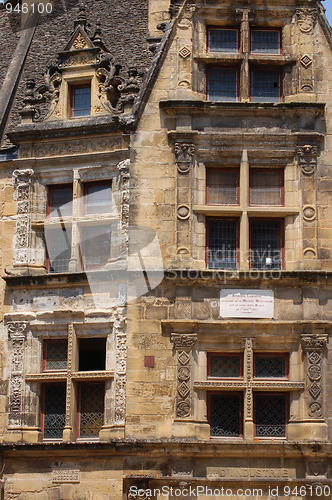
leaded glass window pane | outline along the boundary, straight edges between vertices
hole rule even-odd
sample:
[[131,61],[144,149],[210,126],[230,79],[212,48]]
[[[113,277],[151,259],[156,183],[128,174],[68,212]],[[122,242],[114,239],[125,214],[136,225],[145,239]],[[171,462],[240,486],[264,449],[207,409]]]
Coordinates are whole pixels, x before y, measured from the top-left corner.
[[209,230],[208,235],[208,267],[214,269],[236,269],[237,265],[237,243],[238,239],[237,232],[237,221],[223,220],[215,219],[217,220],[210,220],[208,223]]
[[236,69],[214,68],[210,67],[208,71],[208,99],[211,101],[237,101],[237,97],[238,93],[237,88],[237,79],[238,77]]
[[251,73],[251,100],[254,102],[280,102],[280,71],[266,70],[253,70]]
[[280,221],[256,221],[252,220],[250,225],[251,233],[250,235],[251,239],[251,269],[281,269],[282,265],[282,246],[281,223]]
[[80,430],[79,437],[84,438],[98,437],[103,424],[104,410],[104,384],[90,383],[82,383],[80,386],[80,404],[79,427]]
[[84,227],[82,231],[82,242],[84,266],[84,270],[99,269],[106,264],[110,257],[111,232],[110,230],[110,226],[93,225],[93,226]]
[[100,214],[107,213],[111,212],[111,195],[112,197],[111,185],[101,184],[90,184],[86,186],[86,214]]
[[207,186],[208,188],[208,203],[212,205],[228,205],[226,204],[235,205],[238,203],[238,172],[232,169],[228,170],[223,170],[209,169],[207,178],[208,180]]
[[285,378],[287,374],[286,371],[286,358],[279,356],[255,356],[255,377],[260,378]]
[[225,52],[234,53],[238,51],[238,29],[215,29],[209,28],[209,51],[220,52]]
[[72,117],[78,117],[89,116],[91,112],[91,85],[90,84],[86,85],[78,86],[72,88]]
[[47,251],[49,259],[49,273],[59,273],[68,272],[68,267],[71,256],[71,226],[67,226],[62,229],[46,229],[46,237]]
[[211,394],[210,399],[210,430],[211,436],[227,436],[231,437],[240,436],[241,432],[241,416],[242,394]]
[[43,427],[43,437],[46,439],[57,439],[62,438],[63,429],[65,425],[66,405],[66,384],[46,384],[44,387],[44,404]]
[[255,169],[250,171],[250,199],[251,205],[281,205],[282,199],[282,190],[283,184],[281,171],[271,170]]
[[45,351],[44,370],[67,370],[67,341],[46,341],[45,347]]
[[286,396],[282,394],[278,395],[273,395],[255,394],[254,400],[255,410],[255,420],[256,436],[261,437],[286,437],[286,413],[287,409],[286,402]]
[[65,185],[61,186],[49,186],[49,213],[51,217],[72,216],[72,208],[73,190],[72,186]]
[[240,356],[234,355],[210,355],[210,370],[209,377],[232,378],[236,378],[241,377],[241,360]]
[[271,30],[253,30],[251,33],[251,53],[270,54],[280,54],[280,32]]

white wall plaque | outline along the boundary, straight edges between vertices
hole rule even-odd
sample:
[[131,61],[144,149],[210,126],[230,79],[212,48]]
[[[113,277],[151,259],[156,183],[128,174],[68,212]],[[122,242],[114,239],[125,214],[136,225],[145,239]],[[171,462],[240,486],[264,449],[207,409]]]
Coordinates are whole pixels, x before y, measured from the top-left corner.
[[245,289],[222,289],[220,293],[220,316],[224,318],[273,318],[274,314],[274,292],[271,290]]

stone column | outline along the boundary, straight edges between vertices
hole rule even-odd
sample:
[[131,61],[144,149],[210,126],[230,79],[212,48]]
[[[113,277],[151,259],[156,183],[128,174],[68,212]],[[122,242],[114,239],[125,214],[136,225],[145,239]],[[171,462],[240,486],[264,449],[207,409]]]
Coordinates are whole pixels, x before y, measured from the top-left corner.
[[11,356],[11,370],[9,390],[9,403],[8,426],[9,429],[21,429],[23,424],[22,417],[23,413],[23,407],[24,381],[24,354],[26,334],[28,325],[28,322],[21,321],[23,322],[8,322],[8,335],[9,339],[12,343]]
[[173,264],[176,268],[179,264],[181,267],[192,268],[192,250],[191,246],[192,230],[192,173],[194,154],[195,148],[193,144],[181,143],[175,143],[174,152],[176,157],[177,169],[177,205],[176,212],[177,222],[176,235],[177,253],[176,258]]
[[79,172],[76,168],[73,172],[73,194],[72,211],[71,246],[71,256],[68,267],[68,272],[75,272],[79,270],[81,265],[79,247],[80,249],[79,232],[77,221],[77,217],[79,216],[80,210],[82,206],[82,187],[80,181]]
[[320,420],[324,421],[323,395],[322,372],[323,368],[322,364],[323,358],[323,352],[328,340],[328,334],[304,334],[301,338],[303,348],[305,355],[306,383],[307,401],[307,411],[310,419]]
[[76,422],[75,415],[76,417],[76,407],[72,404],[75,398],[74,383],[72,379],[72,374],[75,369],[78,369],[77,364],[77,359],[76,338],[74,326],[73,324],[68,324],[68,344],[67,367],[67,374],[66,397],[66,417],[65,426],[63,432],[63,440],[69,442],[74,441],[76,432],[76,425],[73,426],[73,422]]
[[245,149],[242,154],[240,169],[240,205],[242,208],[242,213],[240,221],[240,271],[249,271],[249,260],[248,256],[249,246],[249,221],[248,217],[249,195],[249,167],[248,154]]
[[316,182],[317,160],[317,147],[310,145],[299,146],[297,151],[298,155],[298,161],[301,172],[302,204],[303,232],[303,267],[306,269],[316,269],[319,265],[318,259],[317,234],[318,229],[317,216],[317,189]]
[[13,266],[21,268],[22,271],[28,269],[30,262],[30,252],[29,250],[31,241],[30,232],[30,228],[32,189],[32,178],[35,172],[31,169],[27,169],[25,170],[15,170],[13,173],[13,183],[15,188],[14,197],[17,201],[17,208],[16,231]]

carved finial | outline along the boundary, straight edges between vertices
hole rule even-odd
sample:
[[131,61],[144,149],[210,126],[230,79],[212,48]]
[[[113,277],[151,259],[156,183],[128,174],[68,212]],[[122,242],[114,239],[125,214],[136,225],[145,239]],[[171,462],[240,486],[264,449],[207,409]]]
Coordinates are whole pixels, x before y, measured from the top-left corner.
[[102,43],[101,34],[102,33],[101,28],[100,22],[98,22],[97,25],[95,32],[92,39],[95,45],[100,45],[98,44]]
[[79,11],[77,19],[74,24],[74,28],[75,30],[77,26],[82,26],[85,30],[86,26],[87,20],[85,12],[85,7],[82,5],[79,6]]
[[22,117],[22,121],[28,122],[31,121],[34,116],[36,112],[36,109],[34,108],[35,100],[35,81],[32,79],[28,79],[26,82],[26,93],[24,99],[23,97],[24,106],[20,113]]

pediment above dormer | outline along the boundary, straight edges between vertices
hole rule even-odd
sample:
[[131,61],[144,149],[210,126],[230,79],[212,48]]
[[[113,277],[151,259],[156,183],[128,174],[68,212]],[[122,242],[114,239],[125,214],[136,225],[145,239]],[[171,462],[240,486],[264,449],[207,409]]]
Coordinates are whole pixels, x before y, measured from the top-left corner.
[[77,26],[71,38],[64,49],[64,52],[71,51],[78,51],[91,49],[95,47],[93,43],[84,29],[80,24],[79,26]]

